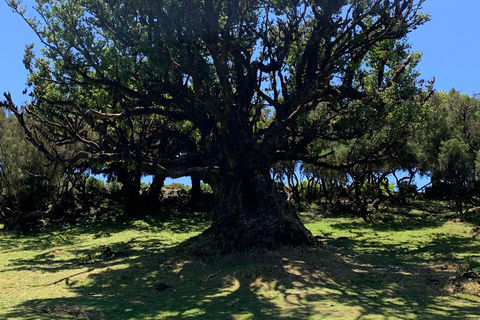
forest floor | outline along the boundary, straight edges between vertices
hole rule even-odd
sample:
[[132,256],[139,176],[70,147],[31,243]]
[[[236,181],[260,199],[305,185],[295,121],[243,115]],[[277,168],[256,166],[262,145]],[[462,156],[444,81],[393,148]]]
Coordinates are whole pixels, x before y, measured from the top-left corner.
[[135,221],[126,220],[95,225],[60,227],[29,235],[7,234],[0,235],[0,319],[32,320],[37,319],[190,319],[476,319],[480,318],[480,271],[473,261],[480,261],[480,234],[475,225],[454,220],[444,203],[422,202],[384,210],[375,214],[371,223],[354,217],[323,215],[315,207],[301,214],[305,223],[320,242],[319,249],[287,248],[272,252],[255,251],[227,256],[196,255],[188,248],[194,243],[190,239],[208,227],[212,215],[203,213],[171,213]]

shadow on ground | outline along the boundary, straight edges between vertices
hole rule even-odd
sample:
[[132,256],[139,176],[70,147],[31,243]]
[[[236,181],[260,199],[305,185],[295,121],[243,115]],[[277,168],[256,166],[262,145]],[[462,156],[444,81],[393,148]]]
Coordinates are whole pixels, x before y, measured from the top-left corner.
[[[157,239],[137,238],[128,242],[112,243],[107,247],[85,248],[60,261],[56,260],[54,268],[49,254],[40,253],[33,259],[16,261],[12,268],[51,273],[51,280],[43,286],[66,286],[74,297],[28,300],[17,306],[7,317],[27,320],[42,319],[66,319],[82,317],[86,319],[185,319],[189,318],[210,319],[359,319],[426,319],[464,319],[468,316],[480,317],[478,302],[468,297],[451,297],[443,289],[453,275],[454,270],[417,259],[407,266],[399,265],[399,258],[388,250],[379,251],[374,259],[370,259],[371,252],[352,253],[341,248],[349,243],[336,243],[337,247],[303,248],[286,248],[273,252],[258,251],[227,256],[203,256],[192,249],[192,240],[172,246],[165,245]],[[430,244],[420,249],[426,252],[442,252],[440,245],[467,250],[479,250],[471,243],[466,245],[457,238],[432,239]],[[194,218],[187,217],[172,229],[187,230],[200,227]],[[159,233],[166,225],[150,221],[138,228],[157,228]],[[90,230],[108,239],[108,231],[102,230]],[[58,278],[56,272],[68,270],[70,276]],[[73,233],[70,241],[76,240]]]

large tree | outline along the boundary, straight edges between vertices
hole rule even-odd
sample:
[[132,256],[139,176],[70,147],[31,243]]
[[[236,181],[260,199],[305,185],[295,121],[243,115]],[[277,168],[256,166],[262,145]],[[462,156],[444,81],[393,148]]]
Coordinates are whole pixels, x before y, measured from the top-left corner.
[[[299,160],[320,165],[331,152],[309,153],[309,145],[320,138],[328,140],[355,139],[381,126],[385,119],[395,114],[395,102],[406,103],[397,91],[399,80],[412,59],[406,55],[402,61],[391,60],[387,51],[373,66],[369,61],[370,54],[386,42],[403,38],[429,18],[420,12],[422,0],[225,0],[123,0],[37,0],[36,19],[30,19],[15,0],[7,0],[12,8],[22,15],[37,33],[44,47],[38,58],[28,47],[25,58],[32,87],[32,102],[17,114],[31,140],[52,159],[68,166],[93,166],[100,168],[116,163],[146,173],[169,177],[192,176],[209,182],[216,192],[218,203],[209,233],[215,246],[226,249],[243,248],[259,245],[270,247],[280,244],[313,244],[313,238],[283,197],[277,194],[270,171],[275,162],[283,160]],[[83,142],[76,156],[61,160],[55,152],[55,145]],[[302,127],[303,118],[315,110],[321,110],[314,127]],[[13,100],[3,102],[15,111]],[[413,78],[405,85],[416,87]],[[37,122],[47,123],[48,127],[36,126]],[[369,73],[376,71],[375,82]],[[408,45],[399,49],[408,53]]]

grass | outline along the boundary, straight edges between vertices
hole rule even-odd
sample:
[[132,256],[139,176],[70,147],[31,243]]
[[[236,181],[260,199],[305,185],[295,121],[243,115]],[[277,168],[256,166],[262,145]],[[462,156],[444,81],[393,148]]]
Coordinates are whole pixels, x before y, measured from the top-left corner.
[[478,279],[460,279],[455,273],[464,262],[480,259],[480,235],[471,232],[473,225],[442,218],[449,214],[445,206],[430,204],[426,206],[416,204],[377,213],[369,224],[352,217],[324,217],[308,212],[303,215],[306,224],[323,245],[320,249],[288,248],[273,252],[257,251],[223,257],[194,255],[188,248],[189,240],[207,227],[211,215],[196,213],[171,214],[163,217],[90,226],[58,228],[27,236],[8,234],[0,236],[0,319],[165,319],[473,319],[480,318]]

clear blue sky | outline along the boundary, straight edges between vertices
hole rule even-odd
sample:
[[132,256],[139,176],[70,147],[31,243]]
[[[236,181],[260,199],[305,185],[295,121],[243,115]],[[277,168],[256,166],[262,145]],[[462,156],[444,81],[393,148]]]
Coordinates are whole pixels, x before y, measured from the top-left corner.
[[426,79],[436,78],[435,86],[437,90],[449,91],[452,87],[467,94],[480,93],[480,0],[427,0],[423,6],[425,12],[431,14],[431,21],[420,27],[409,35],[410,42],[414,50],[424,53],[419,67],[422,77]]
[[[468,94],[480,93],[480,0],[428,0],[423,4],[424,12],[431,14],[431,21],[411,33],[409,37],[413,50],[423,52],[423,57],[419,67],[422,77],[427,80],[435,76],[436,80],[435,87],[438,90],[448,91],[453,87]],[[22,63],[23,51],[26,44],[33,42],[39,43],[35,35],[18,15],[14,14],[4,1],[0,1],[0,94],[6,91],[11,92],[17,104],[21,104],[28,97],[23,96],[22,92],[26,85],[26,71]],[[25,4],[32,4],[33,0],[25,0]],[[29,8],[28,12],[34,14],[33,10]]]

